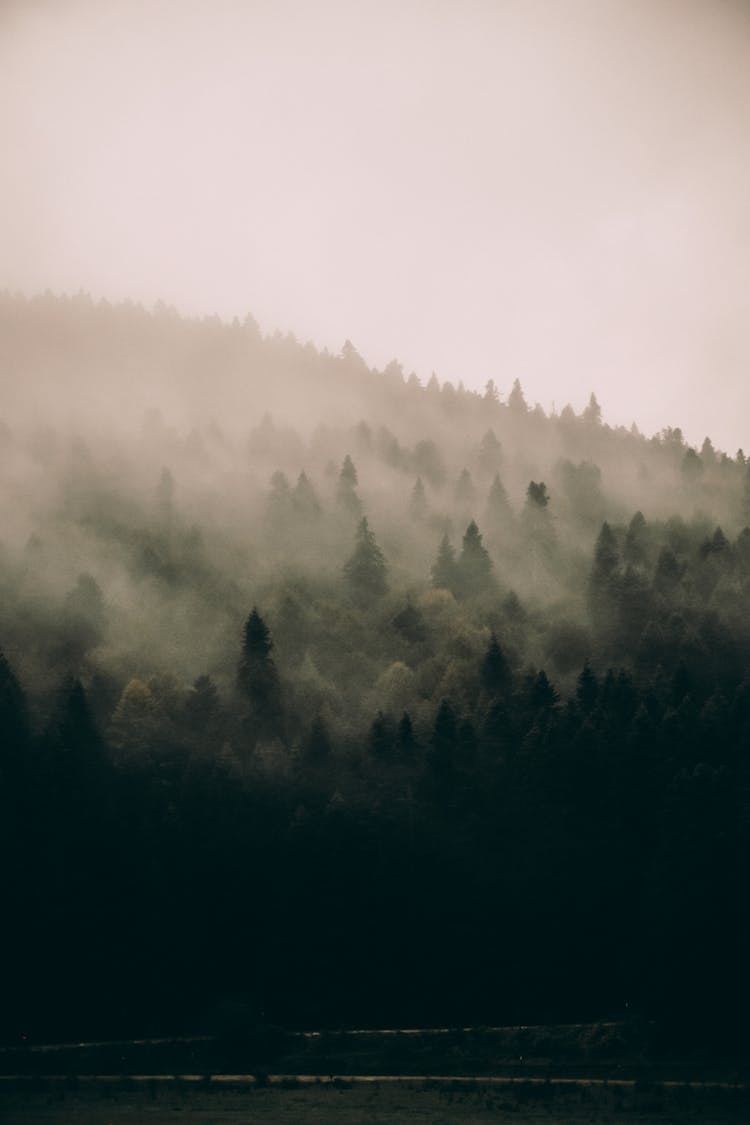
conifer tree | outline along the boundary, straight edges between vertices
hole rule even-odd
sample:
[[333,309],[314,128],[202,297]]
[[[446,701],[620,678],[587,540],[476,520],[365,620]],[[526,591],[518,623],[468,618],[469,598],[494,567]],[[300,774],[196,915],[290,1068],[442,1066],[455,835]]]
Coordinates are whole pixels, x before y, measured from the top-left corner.
[[193,730],[200,735],[206,732],[217,722],[220,709],[219,693],[213,681],[209,675],[201,675],[194,682],[188,694],[185,704],[185,714]]
[[292,503],[297,514],[303,518],[313,520],[321,514],[321,506],[315,488],[303,470],[299,475],[292,496]]
[[513,383],[512,389],[508,399],[508,406],[511,411],[516,414],[525,414],[529,410],[518,378],[516,378]]
[[648,531],[646,521],[642,513],[638,510],[632,518],[628,527],[623,548],[623,558],[628,565],[636,567],[643,567],[648,559]]
[[446,589],[455,594],[458,587],[458,573],[456,555],[447,533],[445,533],[440,543],[436,560],[431,569],[431,579],[433,588]]
[[272,646],[270,631],[254,606],[244,626],[242,647],[237,676],[237,686],[240,693],[250,704],[250,719],[258,734],[263,735],[280,732],[282,715],[280,682],[275,664],[271,656]]
[[363,516],[357,528],[354,553],[344,565],[344,577],[355,595],[362,598],[383,596],[387,591],[387,568],[383,554],[368,523],[367,518]]
[[614,623],[620,590],[619,575],[620,558],[616,538],[606,520],[602,525],[595,547],[593,566],[589,581],[588,593],[590,610],[595,623],[599,629],[610,629]]
[[458,740],[458,726],[455,712],[448,699],[443,699],[440,704],[435,719],[431,740],[430,764],[434,773],[443,779],[454,767]]
[[412,756],[416,748],[416,743],[412,720],[408,711],[404,711],[397,727],[396,736],[396,744],[399,752],[404,758],[408,758]]
[[479,469],[483,475],[488,476],[493,473],[497,472],[500,464],[502,453],[501,445],[492,429],[488,429],[481,440],[477,457]]
[[456,504],[462,507],[471,507],[476,498],[476,491],[470,474],[467,468],[463,468],[456,482],[454,490],[454,497]]
[[584,664],[583,668],[578,678],[576,690],[576,700],[584,713],[588,714],[593,710],[598,698],[599,692],[599,686],[598,681],[587,660]]
[[491,697],[495,697],[506,694],[510,686],[511,680],[511,675],[507,660],[499,644],[496,636],[493,631],[491,638],[480,667],[480,680],[482,687]]
[[601,408],[594,393],[592,391],[587,405],[583,412],[582,418],[585,423],[592,426],[596,426],[601,425],[602,417]]
[[356,490],[358,479],[357,471],[349,454],[347,454],[342,465],[339,473],[336,496],[338,504],[351,515],[360,516],[362,505]]
[[511,526],[513,519],[513,513],[509,503],[506,491],[497,472],[494,477],[487,496],[484,519],[484,523],[490,536],[500,537]]
[[463,596],[474,596],[486,591],[492,586],[493,578],[493,565],[488,552],[482,542],[482,536],[474,520],[469,523],[464,535],[461,554],[458,563],[458,573],[459,589]]

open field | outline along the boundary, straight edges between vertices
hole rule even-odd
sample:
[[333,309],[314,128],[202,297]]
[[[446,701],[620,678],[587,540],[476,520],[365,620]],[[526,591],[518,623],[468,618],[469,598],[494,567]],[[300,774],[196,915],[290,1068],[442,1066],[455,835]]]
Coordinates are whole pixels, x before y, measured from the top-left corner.
[[78,1086],[32,1084],[28,1087],[0,1090],[0,1112],[4,1125],[118,1125],[147,1122],[151,1125],[171,1125],[187,1117],[198,1125],[250,1125],[258,1122],[270,1125],[365,1125],[411,1125],[415,1122],[430,1122],[439,1125],[473,1125],[490,1121],[520,1125],[709,1125],[745,1125],[750,1116],[750,1096],[746,1091],[686,1088],[569,1086],[521,1083],[503,1087],[437,1082],[348,1084],[344,1081],[298,1088],[291,1085],[241,1089],[152,1080],[138,1085],[126,1079]]

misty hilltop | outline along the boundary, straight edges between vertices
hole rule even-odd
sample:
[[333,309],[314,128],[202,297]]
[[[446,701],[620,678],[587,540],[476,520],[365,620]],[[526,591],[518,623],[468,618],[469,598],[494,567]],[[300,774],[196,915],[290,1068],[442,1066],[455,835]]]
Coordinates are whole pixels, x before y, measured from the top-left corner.
[[[348,339],[336,356],[281,334],[264,337],[253,320],[183,319],[172,310],[49,296],[0,297],[0,501],[0,720],[7,841],[19,837],[45,896],[23,909],[41,934],[79,905],[63,952],[90,981],[79,946],[91,910],[119,949],[142,945],[110,994],[161,1019],[245,989],[284,1020],[479,1018],[611,1011],[633,995],[646,1013],[674,1011],[690,949],[666,969],[677,931],[695,924],[710,886],[717,929],[700,933],[713,957],[737,909],[733,889],[746,864],[750,669],[750,471],[744,455],[688,446],[677,426],[650,437],[605,423],[594,389],[586,409],[550,415],[526,401],[517,373],[499,373],[480,394],[432,376],[425,385],[396,362],[371,370]],[[226,950],[207,917],[191,917],[192,878],[233,926]],[[33,1006],[42,1025],[47,995],[65,999],[67,983],[49,968]],[[30,965],[42,954],[23,924],[13,956]],[[155,985],[143,943],[155,915],[160,981]],[[698,823],[702,865],[697,874],[682,845]],[[710,974],[697,974],[697,1011],[713,1004]],[[371,974],[351,991],[350,974],[364,946]],[[563,917],[568,928],[540,971],[546,939]],[[413,895],[421,904],[398,939],[391,930]],[[310,942],[307,928],[318,894],[329,912]],[[83,1008],[94,1022],[104,1020],[94,985]],[[248,963],[244,942],[264,961],[263,983]],[[268,912],[258,932],[252,881]],[[25,1004],[20,991],[9,1007],[11,1025]],[[430,981],[440,970],[445,993],[435,997]],[[584,937],[595,930],[600,951],[592,956]],[[273,878],[252,868],[262,851]],[[389,960],[409,944],[395,977]],[[117,887],[136,897],[132,917]],[[740,972],[730,952],[722,973]],[[184,974],[194,983],[177,1003]],[[91,962],[105,975],[105,950]]]
[[[55,622],[54,652],[69,653],[68,675],[104,672],[119,680],[166,671],[189,683],[201,672],[232,680],[231,645],[249,605],[262,598],[271,616],[323,596],[356,606],[355,585],[344,572],[363,516],[384,558],[386,614],[427,601],[419,612],[482,622],[480,631],[503,626],[503,606],[522,604],[540,617],[525,627],[518,657],[569,676],[584,659],[625,660],[629,654],[598,635],[591,615],[589,580],[595,543],[606,521],[620,573],[651,582],[663,550],[675,553],[680,587],[716,612],[738,592],[736,567],[723,581],[696,580],[703,545],[718,533],[735,541],[750,518],[750,484],[743,452],[730,459],[705,440],[700,450],[689,447],[676,426],[651,438],[604,422],[594,393],[580,416],[567,407],[552,418],[526,402],[518,378],[489,381],[483,395],[432,377],[425,387],[394,360],[384,371],[369,369],[349,340],[335,357],[282,334],[263,338],[254,321],[185,320],[172,310],[48,296],[28,300],[5,295],[0,303],[3,390],[2,485],[6,510],[2,539],[6,584],[4,645],[36,678],[59,659],[30,645],[25,630],[35,612]],[[98,593],[102,623],[93,645],[66,636],[77,616],[65,610],[83,582]],[[487,572],[460,579],[449,574],[471,525]],[[384,652],[356,688],[359,699],[388,667]],[[314,650],[296,639],[296,658],[315,662]],[[48,627],[39,632],[42,649],[51,641]]]

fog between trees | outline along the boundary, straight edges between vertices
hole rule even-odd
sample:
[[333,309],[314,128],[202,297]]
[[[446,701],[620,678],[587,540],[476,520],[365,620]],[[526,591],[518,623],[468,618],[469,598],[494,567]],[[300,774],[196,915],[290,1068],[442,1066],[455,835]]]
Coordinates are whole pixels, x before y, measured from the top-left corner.
[[[551,417],[525,400],[516,373],[499,373],[482,394],[403,372],[398,363],[371,371],[348,340],[335,357],[286,336],[263,338],[254,321],[184,320],[172,311],[48,296],[31,300],[7,295],[0,300],[2,346],[0,688],[7,843],[15,832],[46,896],[25,912],[42,927],[76,907],[75,934],[87,910],[143,939],[153,926],[165,980],[150,994],[156,1019],[178,1010],[179,973],[195,973],[195,1009],[241,985],[287,1020],[356,1018],[355,1008],[387,1018],[388,1001],[414,1020],[444,1012],[426,974],[413,964],[414,944],[431,943],[434,972],[454,940],[456,959],[444,974],[445,1006],[460,1019],[523,1011],[521,985],[508,986],[501,962],[512,954],[535,1011],[613,1008],[632,993],[645,1010],[673,1011],[681,979],[665,970],[670,944],[703,914],[709,887],[716,930],[701,931],[701,955],[714,956],[723,927],[733,926],[732,946],[746,930],[734,896],[747,860],[746,784],[750,655],[750,475],[743,455],[687,446],[678,427],[652,437],[606,424],[594,394],[580,417],[567,407]],[[335,947],[354,973],[356,944],[375,911],[384,930],[397,925],[412,949],[385,993],[386,960],[381,946],[369,985],[350,996],[331,964]],[[234,919],[225,953],[204,919],[169,972],[163,966],[170,940],[185,940],[190,866],[212,901],[203,912]],[[325,938],[303,941],[313,893],[326,904]],[[698,832],[698,875],[690,882],[682,850],[690,831]],[[255,931],[251,879],[276,920]],[[562,915],[569,929],[551,957],[541,935]],[[122,888],[137,883],[137,923],[123,923]],[[578,997],[560,978],[567,956],[582,972]],[[328,966],[329,995],[308,980],[318,957]],[[68,862],[54,875],[49,852],[54,827]],[[265,971],[245,967],[243,941],[267,959]],[[245,888],[243,908],[227,907],[234,878]],[[134,984],[148,963],[142,949],[125,976]],[[403,922],[404,902],[415,895],[423,911]],[[164,878],[171,884],[172,906],[155,905]],[[121,889],[100,899],[92,889],[103,878]],[[699,1009],[714,993],[699,971]],[[596,951],[585,956],[580,942],[595,931]],[[259,876],[260,848],[275,878]],[[50,1021],[40,992],[35,1019]],[[24,955],[42,956],[37,937]],[[90,1019],[104,1018],[89,995]],[[730,953],[723,973],[740,972]],[[107,974],[104,949],[93,960]]]

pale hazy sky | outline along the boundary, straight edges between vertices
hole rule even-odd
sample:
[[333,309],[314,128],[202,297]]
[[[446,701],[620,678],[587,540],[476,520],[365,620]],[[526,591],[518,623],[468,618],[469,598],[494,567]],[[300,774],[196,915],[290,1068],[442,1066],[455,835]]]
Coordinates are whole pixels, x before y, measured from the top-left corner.
[[580,407],[595,388],[609,422],[637,423],[647,432],[678,424],[695,443],[709,432],[722,449],[750,448],[750,3],[743,0],[114,0],[0,0],[0,288],[76,292],[152,303],[159,297],[189,313],[254,314],[265,331],[280,327],[336,351],[349,336],[369,363],[382,367],[394,356],[409,370],[481,387],[491,376],[504,392],[518,376],[532,402]]

